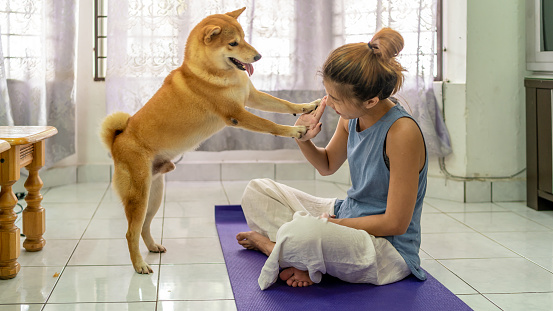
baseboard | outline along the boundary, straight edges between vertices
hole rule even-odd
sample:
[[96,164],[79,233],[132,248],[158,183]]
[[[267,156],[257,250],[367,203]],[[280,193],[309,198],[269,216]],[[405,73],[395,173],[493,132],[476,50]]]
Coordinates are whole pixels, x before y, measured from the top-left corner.
[[[349,166],[347,162],[334,174],[330,176],[321,176],[307,161],[277,161],[269,162],[228,160],[224,162],[210,161],[205,162],[187,161],[178,163],[175,170],[167,174],[166,181],[244,181],[259,178],[270,178],[276,180],[318,180],[350,185]],[[439,176],[429,176],[426,196],[430,197],[468,203],[526,201],[526,180],[521,179],[490,181],[472,181],[454,180]],[[110,182],[113,170],[113,165],[107,164],[89,164],[85,165],[57,167],[41,170],[39,174],[45,186],[52,187],[75,183]],[[21,169],[21,177],[13,187],[14,192],[26,192],[24,185],[27,174],[27,170]]]
[[[320,180],[345,184],[349,184],[349,168],[346,163],[339,171],[330,176],[321,176],[309,162],[305,161],[259,161],[230,159],[223,161],[210,160],[201,162],[188,160],[177,163],[174,171],[167,173],[166,181],[244,181],[259,178],[268,178],[276,180]],[[39,174],[45,185],[49,187],[75,183],[110,182],[113,172],[113,165],[107,164],[89,164],[87,165],[56,167],[41,170]],[[26,174],[14,186],[14,191],[25,191],[23,186]],[[24,169],[21,174],[25,174]]]
[[426,196],[428,197],[468,203],[503,202],[526,201],[526,181],[519,179],[490,181],[464,180],[459,180],[449,179],[445,177],[439,177],[429,176]]
[[[40,170],[39,172],[39,176],[45,186],[52,187],[76,183],[77,181],[77,166],[65,166],[63,167],[58,167]],[[12,188],[14,192],[24,192],[28,191],[24,188],[24,184],[26,180],[29,172],[25,169],[21,169],[20,173],[20,177],[18,181],[14,184]]]

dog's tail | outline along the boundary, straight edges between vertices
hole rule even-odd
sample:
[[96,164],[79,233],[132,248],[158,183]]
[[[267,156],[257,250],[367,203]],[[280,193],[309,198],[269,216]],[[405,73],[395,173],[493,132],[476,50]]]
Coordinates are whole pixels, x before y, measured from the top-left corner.
[[130,114],[123,112],[115,112],[115,113],[108,115],[104,120],[101,125],[100,135],[103,142],[107,149],[111,151],[112,146],[116,136],[123,132],[127,126],[128,120],[131,116]]

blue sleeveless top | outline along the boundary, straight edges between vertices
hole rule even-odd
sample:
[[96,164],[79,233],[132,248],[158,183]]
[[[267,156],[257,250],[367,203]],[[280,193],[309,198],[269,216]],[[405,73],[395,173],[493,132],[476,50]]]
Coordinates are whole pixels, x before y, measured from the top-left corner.
[[[352,185],[345,200],[337,200],[335,206],[335,213],[337,218],[353,218],[384,213],[386,209],[389,183],[390,179],[390,173],[384,159],[385,155],[384,146],[388,131],[394,122],[400,118],[406,117],[414,119],[398,103],[379,120],[375,124],[361,132],[357,132],[358,120],[349,120],[349,134],[347,148],[347,158],[349,162]],[[413,274],[420,280],[426,280],[426,274],[420,267],[419,251],[421,239],[421,228],[420,224],[423,201],[426,192],[427,180],[428,157],[427,154],[425,164],[419,175],[417,198],[412,218],[406,233],[402,235],[385,237],[397,250],[404,259]]]

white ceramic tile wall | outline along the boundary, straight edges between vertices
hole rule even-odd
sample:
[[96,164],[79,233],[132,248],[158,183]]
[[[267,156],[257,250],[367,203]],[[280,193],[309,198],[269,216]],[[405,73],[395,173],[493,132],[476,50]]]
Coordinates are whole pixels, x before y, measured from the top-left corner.
[[492,201],[499,202],[526,201],[526,180],[516,179],[518,180],[502,181],[496,181],[492,182]]
[[[167,181],[230,181],[249,180],[255,178],[270,178],[278,180],[309,180],[313,179],[350,185],[349,167],[347,162],[334,174],[330,176],[321,176],[307,161],[286,161],[278,160],[261,162],[257,159],[246,158],[245,161],[238,161],[239,155],[232,153],[229,160],[209,160],[209,152],[204,156],[210,161],[204,162],[191,161],[178,163],[175,170],[167,175]],[[524,201],[526,197],[526,181],[521,179],[490,181],[463,181],[434,176],[428,176],[427,197],[470,203],[487,202],[503,202]],[[113,169],[113,165],[83,165],[76,168],[67,167],[50,169],[41,171],[41,178],[50,185],[62,185],[77,182],[81,183],[92,182],[109,182]],[[21,180],[14,185],[14,191],[18,192],[25,191],[23,186],[25,175],[22,175]],[[23,174],[27,173],[22,169]]]
[[306,162],[300,162],[294,163],[285,162],[281,163],[275,163],[275,176],[276,180],[311,180],[315,178],[316,171],[310,163]]
[[275,179],[275,163],[259,162],[255,162],[253,163],[222,163],[221,170],[221,179],[227,181],[250,180],[256,178],[268,178]]
[[526,181],[518,179],[507,180],[487,181],[451,179],[447,179],[441,176],[428,176],[427,197],[450,200],[454,201],[471,203],[488,202],[501,202],[526,201]]
[[483,181],[471,181],[469,182],[465,182],[465,202],[470,203],[491,202],[492,193],[491,182]]
[[221,180],[221,163],[178,163],[174,171],[169,173],[166,175],[167,181],[216,181]]
[[437,198],[442,199],[460,202],[464,202],[465,199],[464,194],[464,182],[456,180],[447,179],[440,177],[428,176],[427,181],[427,197]]
[[111,165],[105,164],[97,165],[91,164],[89,165],[82,165],[77,168],[77,182],[82,183],[82,182],[86,183],[95,182],[109,182],[111,178]]

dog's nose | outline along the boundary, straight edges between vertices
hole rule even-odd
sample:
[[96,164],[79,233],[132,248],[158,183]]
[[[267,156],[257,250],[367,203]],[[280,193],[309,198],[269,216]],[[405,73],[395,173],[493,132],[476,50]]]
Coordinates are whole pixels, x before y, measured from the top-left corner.
[[261,59],[262,56],[259,54],[254,57],[254,61],[259,61],[257,60]]

